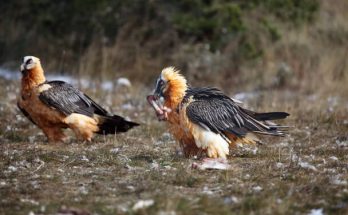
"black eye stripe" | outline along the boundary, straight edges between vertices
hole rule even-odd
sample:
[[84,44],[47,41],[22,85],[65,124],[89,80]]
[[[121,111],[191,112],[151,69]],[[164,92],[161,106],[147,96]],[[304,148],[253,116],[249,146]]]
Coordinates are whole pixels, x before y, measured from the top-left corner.
[[24,63],[27,64],[32,63],[33,60],[31,58],[29,59]]

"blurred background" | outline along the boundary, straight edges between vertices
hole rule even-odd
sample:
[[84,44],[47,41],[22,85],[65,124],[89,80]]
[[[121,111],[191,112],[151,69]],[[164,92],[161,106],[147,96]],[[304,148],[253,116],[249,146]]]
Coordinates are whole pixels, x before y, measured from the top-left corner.
[[163,67],[172,65],[181,70],[191,82],[197,85],[208,85],[221,87],[225,90],[235,88],[246,90],[285,88],[292,90],[304,90],[308,93],[320,90],[339,90],[346,85],[348,73],[348,2],[344,0],[247,0],[132,0],[128,1],[114,0],[62,0],[58,1],[42,0],[1,0],[0,7],[2,14],[0,20],[0,66],[17,72],[23,55],[34,55],[40,57],[46,71],[56,74],[67,74],[77,77],[93,78],[94,81],[112,80],[119,77],[125,77],[140,85],[151,85]]

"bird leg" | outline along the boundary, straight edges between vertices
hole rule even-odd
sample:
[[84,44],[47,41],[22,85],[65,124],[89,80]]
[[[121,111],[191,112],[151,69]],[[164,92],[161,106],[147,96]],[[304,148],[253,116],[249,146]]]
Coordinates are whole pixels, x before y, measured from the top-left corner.
[[63,131],[60,127],[56,126],[52,126],[50,127],[43,127],[42,129],[44,133],[48,139],[49,142],[53,142],[56,143],[61,142],[65,142],[66,138],[66,137]]

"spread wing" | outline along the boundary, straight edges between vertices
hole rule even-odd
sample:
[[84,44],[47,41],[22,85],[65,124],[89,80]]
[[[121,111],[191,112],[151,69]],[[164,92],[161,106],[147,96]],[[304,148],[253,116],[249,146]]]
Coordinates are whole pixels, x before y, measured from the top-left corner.
[[108,115],[107,111],[104,109],[85,94],[80,91],[69,84],[62,81],[50,81],[41,85],[45,89],[40,93],[39,98],[44,104],[61,112],[66,115],[69,115],[73,113],[77,113],[89,116],[91,117],[95,113],[103,116]]
[[276,125],[270,125],[255,118],[251,113],[256,113],[246,110],[239,106],[230,98],[217,89],[215,88],[192,88],[187,91],[186,98],[190,97],[193,99],[186,99],[186,102],[190,102],[186,109],[186,113],[189,119],[194,123],[199,125],[204,128],[223,135],[227,132],[232,133],[238,136],[245,136],[248,132],[252,132],[275,135],[284,135],[281,131],[276,128],[280,127]]

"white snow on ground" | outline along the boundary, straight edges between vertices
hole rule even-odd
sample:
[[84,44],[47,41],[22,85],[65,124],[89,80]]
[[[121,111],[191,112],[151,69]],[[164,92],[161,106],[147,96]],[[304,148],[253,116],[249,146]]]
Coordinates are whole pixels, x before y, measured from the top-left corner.
[[118,78],[116,82],[116,86],[119,87],[131,87],[132,85],[129,79],[122,77],[120,78]]
[[257,186],[252,187],[252,190],[255,192],[259,192],[263,190],[263,188],[262,187],[257,185]]
[[313,209],[307,214],[310,215],[324,215],[323,210],[324,209],[320,208],[318,209]]
[[8,80],[16,80],[20,79],[21,75],[19,71],[17,72],[12,71],[2,68],[0,68],[0,77],[1,77]]
[[133,211],[137,211],[141,209],[147,208],[153,205],[154,204],[154,200],[150,199],[148,200],[140,200],[136,203],[134,205],[132,208]]
[[[80,86],[84,88],[90,87],[90,86],[94,84],[94,83],[86,79],[80,78],[78,79],[68,75],[64,75],[52,74],[47,73],[46,75],[46,79],[49,80],[60,80],[66,82],[75,86]],[[119,87],[131,87],[132,85],[130,81],[126,78],[122,77],[117,79],[115,84],[113,81],[104,81],[100,86],[101,89],[105,91],[112,91],[114,88]],[[0,69],[0,77],[1,77],[8,80],[19,80],[21,77],[21,73],[18,71],[12,71],[7,69],[1,68]]]
[[302,161],[301,157],[298,162],[298,163],[301,168],[308,169],[310,170],[317,171],[317,168],[313,165],[308,162],[304,161]]
[[341,179],[340,175],[336,175],[331,178],[331,183],[335,185],[342,185],[344,186],[348,184],[347,180]]

